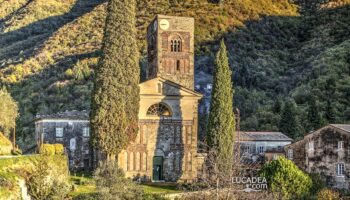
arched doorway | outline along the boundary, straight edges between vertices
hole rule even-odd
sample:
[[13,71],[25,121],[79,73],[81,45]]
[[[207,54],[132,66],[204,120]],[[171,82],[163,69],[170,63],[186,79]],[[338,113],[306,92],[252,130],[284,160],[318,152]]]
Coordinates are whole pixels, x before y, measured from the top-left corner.
[[164,180],[164,175],[163,177],[164,169],[164,152],[160,149],[156,149],[153,159],[153,173],[152,177],[153,181],[159,181]]
[[163,175],[163,169],[164,171],[163,164],[163,160],[164,160],[162,156],[154,156],[153,159],[153,181],[159,181],[164,180]]

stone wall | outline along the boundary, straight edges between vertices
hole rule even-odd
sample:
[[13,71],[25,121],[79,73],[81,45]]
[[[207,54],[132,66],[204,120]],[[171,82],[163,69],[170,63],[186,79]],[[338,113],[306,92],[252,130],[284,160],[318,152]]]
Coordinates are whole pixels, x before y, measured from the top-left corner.
[[[70,170],[86,169],[90,169],[92,166],[92,153],[93,151],[89,144],[89,137],[83,137],[83,127],[89,127],[89,120],[75,120],[49,119],[45,119],[36,121],[36,131],[38,146],[42,143],[46,143],[53,144],[58,143],[63,144],[68,155],[69,159],[69,166]],[[56,128],[63,128],[63,137],[56,137]]]
[[158,156],[163,157],[163,180],[172,182],[181,181],[193,181],[197,176],[197,136],[193,129],[193,121],[165,120],[142,120],[140,123],[140,130],[135,141],[125,150],[118,156],[120,166],[125,170],[128,177],[136,178],[140,177],[145,180],[151,180],[153,173],[153,160],[154,156]]
[[[194,89],[194,19],[192,18],[157,15],[154,21],[149,26],[147,35],[148,41],[148,72],[147,79],[151,79],[160,76],[186,87],[190,89]],[[179,38],[181,42],[181,52],[171,52],[171,40],[175,38]],[[161,23],[167,22],[168,25],[164,27]]]
[[[287,153],[289,148],[293,149],[293,161],[301,168],[310,173],[318,173],[323,177],[329,187],[346,189],[350,190],[350,143],[350,135],[348,132],[335,128],[331,126],[327,126],[307,136],[302,140],[285,148]],[[345,167],[345,176],[337,176],[337,163],[343,163]],[[343,141],[343,148],[338,149],[338,142]]]

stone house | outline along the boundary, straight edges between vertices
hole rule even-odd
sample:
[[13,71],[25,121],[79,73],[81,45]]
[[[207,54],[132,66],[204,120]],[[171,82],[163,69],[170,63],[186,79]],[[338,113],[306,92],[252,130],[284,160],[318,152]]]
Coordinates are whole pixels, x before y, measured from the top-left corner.
[[330,124],[319,129],[307,135],[301,140],[286,146],[285,150],[287,158],[291,160],[300,168],[310,173],[319,173],[328,186],[341,189],[350,189],[350,124]]
[[265,163],[277,158],[279,156],[284,156],[284,146],[291,144],[293,140],[284,134],[280,132],[276,132],[262,131],[259,132],[255,131],[237,131],[237,141],[239,145],[240,153],[240,159],[242,163],[247,164],[261,164]]
[[57,143],[63,144],[66,152],[69,159],[69,166],[70,170],[79,170],[84,169],[86,170],[91,169],[93,161],[93,150],[89,144],[90,137],[89,116],[88,112],[84,111],[67,111],[48,115],[37,115],[35,121],[35,129],[37,144],[39,148],[42,143],[54,144]]

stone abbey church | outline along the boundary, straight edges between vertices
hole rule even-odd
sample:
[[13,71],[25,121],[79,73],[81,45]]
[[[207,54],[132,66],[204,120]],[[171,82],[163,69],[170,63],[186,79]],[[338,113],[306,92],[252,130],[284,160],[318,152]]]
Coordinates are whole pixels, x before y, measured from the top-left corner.
[[[204,158],[201,154],[197,153],[198,103],[202,95],[194,91],[194,18],[189,18],[157,15],[147,29],[148,51],[148,68],[146,81],[140,83],[139,131],[136,140],[129,144],[129,146],[118,155],[119,166],[124,169],[127,177],[138,178],[149,181],[191,181],[197,178],[197,174],[201,169]],[[65,114],[38,116],[36,122],[36,130],[38,143],[63,143],[67,150],[71,169],[90,168],[96,158],[91,152],[93,151],[88,142],[90,135],[88,125],[88,113],[73,117],[67,111]]]
[[140,84],[139,132],[136,141],[129,145],[127,149],[121,152],[118,158],[118,164],[125,170],[127,177],[140,177],[156,181],[160,180],[171,181],[176,181],[180,180],[185,181],[194,180],[197,176],[197,168],[201,166],[202,157],[197,155],[197,131],[198,117],[197,119],[198,101],[201,99],[202,95],[194,91],[194,18],[174,17],[158,15],[149,26],[147,31],[148,49],[148,63],[147,80]]

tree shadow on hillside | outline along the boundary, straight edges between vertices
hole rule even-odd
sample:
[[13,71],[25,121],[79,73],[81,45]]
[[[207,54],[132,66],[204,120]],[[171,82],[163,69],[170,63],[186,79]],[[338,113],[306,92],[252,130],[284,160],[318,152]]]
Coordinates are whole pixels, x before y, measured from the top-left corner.
[[17,9],[15,10],[11,13],[4,17],[5,18],[0,19],[0,31],[4,25],[1,23],[3,23],[8,20],[10,19],[17,14],[22,10],[28,6],[33,0],[28,0],[27,2]]
[[[7,47],[24,41],[31,37],[33,38],[35,37],[39,38],[34,42],[36,43],[24,47],[27,49],[20,48],[14,49],[13,52],[5,52],[5,54],[18,55],[22,52],[26,52],[26,55],[21,55],[21,59],[24,60],[36,54],[36,49],[42,45],[47,39],[53,35],[53,33],[63,26],[69,23],[83,15],[93,10],[97,6],[105,2],[107,0],[78,0],[75,4],[70,10],[70,11],[62,15],[49,17],[32,23],[24,27],[5,33],[1,33],[4,30],[0,30],[0,42],[0,46]],[[2,55],[1,57],[7,57]],[[3,27],[3,29],[7,27]]]

